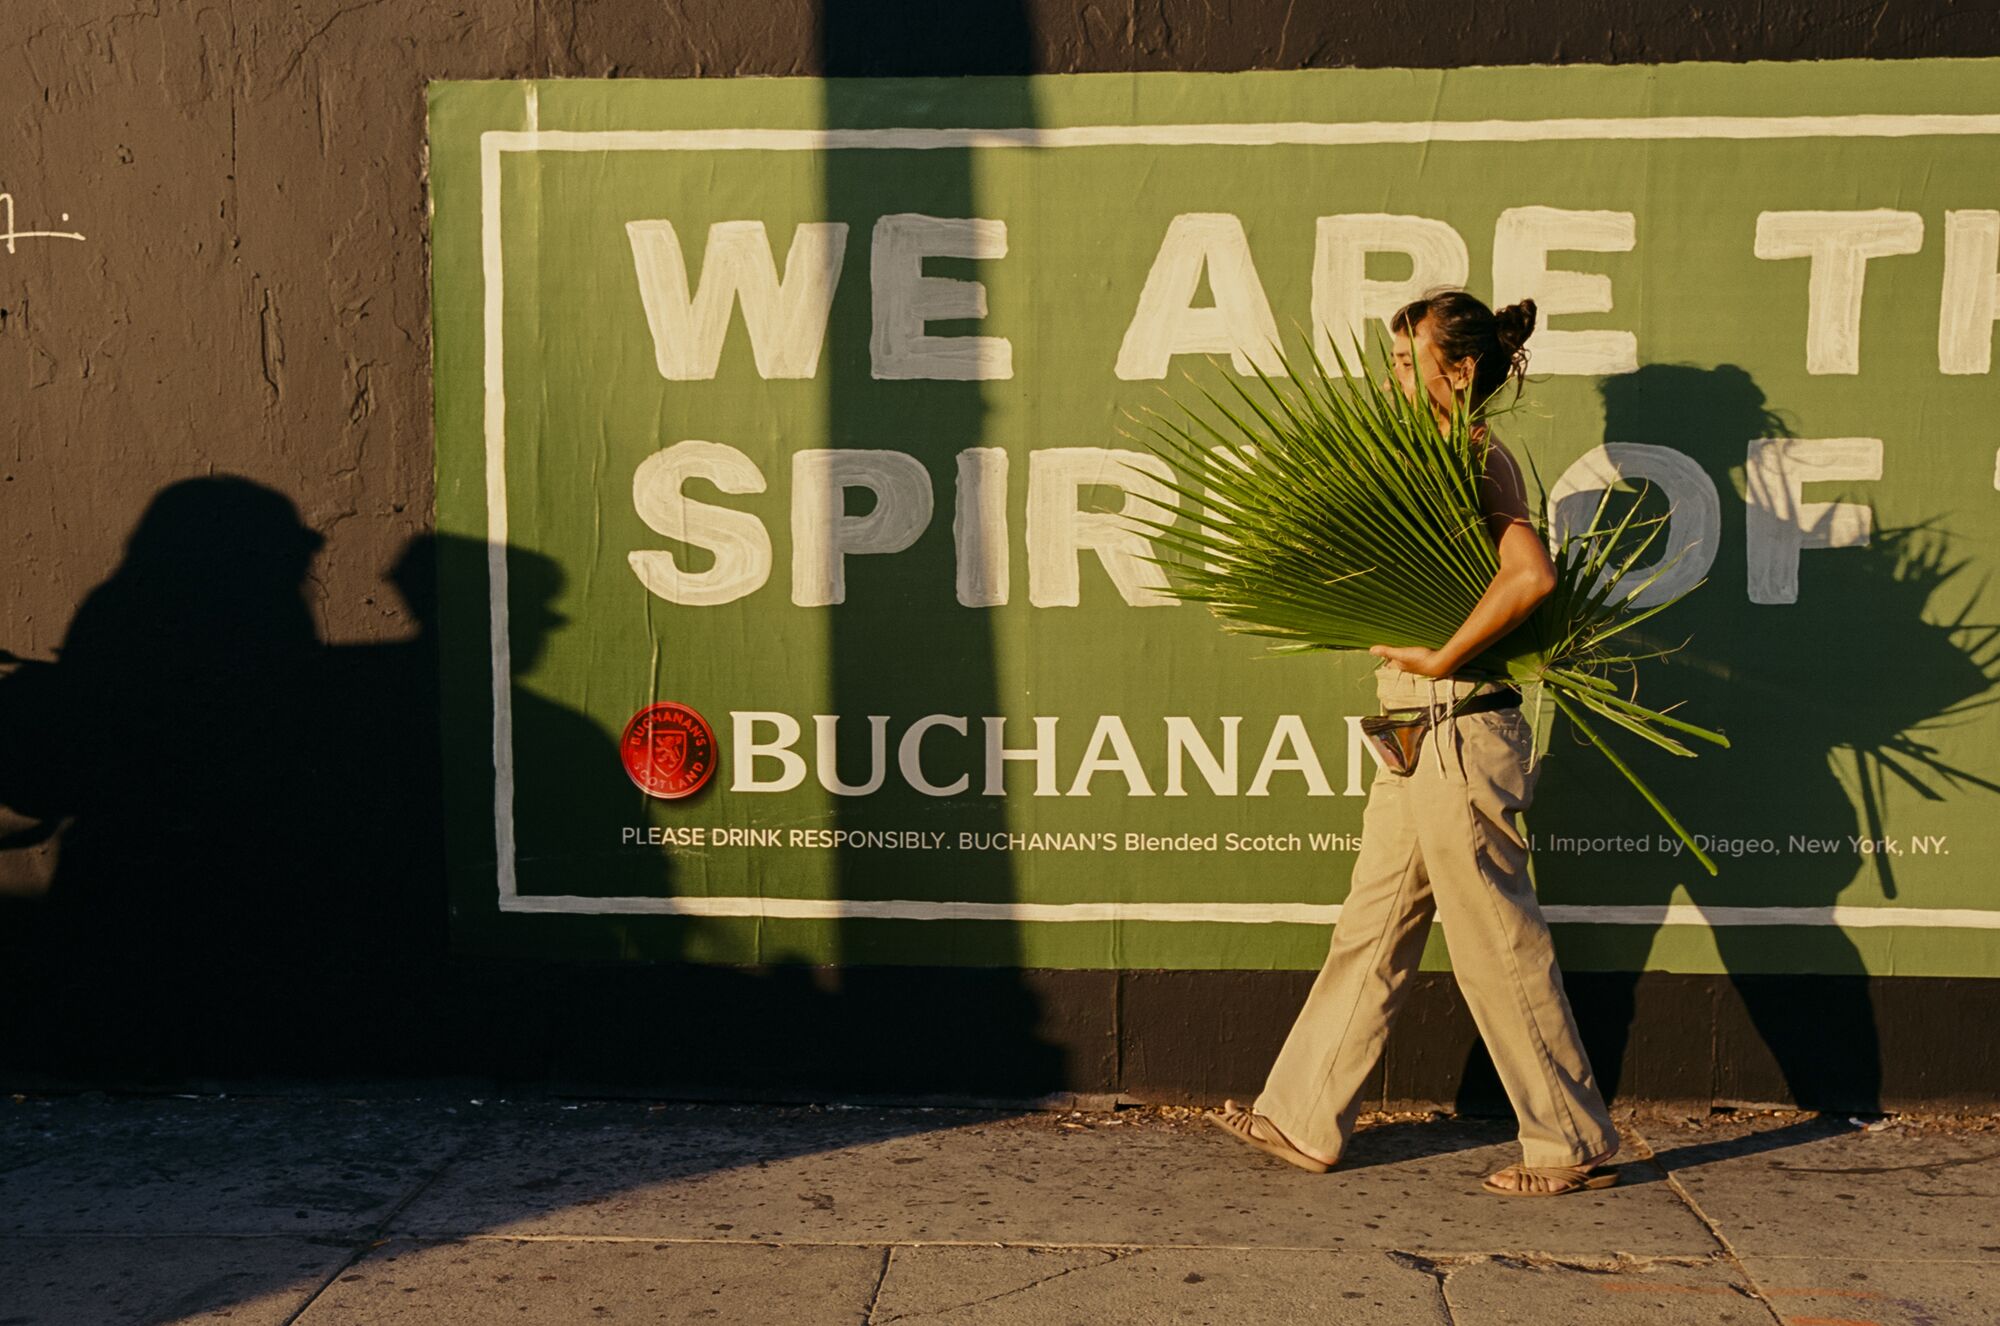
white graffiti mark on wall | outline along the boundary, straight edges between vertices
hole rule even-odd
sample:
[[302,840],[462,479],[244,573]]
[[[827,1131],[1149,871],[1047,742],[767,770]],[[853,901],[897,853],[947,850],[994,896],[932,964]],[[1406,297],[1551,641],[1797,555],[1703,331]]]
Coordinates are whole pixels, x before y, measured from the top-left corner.
[[[46,230],[20,231],[16,229],[16,210],[15,201],[11,193],[0,192],[0,243],[4,243],[7,254],[15,254],[18,240],[36,238],[64,239],[82,241],[87,237],[77,232]],[[65,212],[60,215],[63,222],[69,221],[69,214]]]

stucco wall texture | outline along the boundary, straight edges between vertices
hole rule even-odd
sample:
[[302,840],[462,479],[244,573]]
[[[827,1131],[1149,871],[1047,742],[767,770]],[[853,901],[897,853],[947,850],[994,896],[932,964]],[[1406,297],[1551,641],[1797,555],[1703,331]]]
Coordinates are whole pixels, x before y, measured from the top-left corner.
[[[213,1071],[488,1071],[810,1090],[910,1058],[879,1035],[918,1002],[976,1000],[995,977],[961,972],[847,983],[862,1019],[820,1019],[820,978],[775,976],[752,988],[723,973],[571,979],[527,1021],[491,1017],[492,998],[521,996],[519,973],[446,974],[435,844],[435,671],[391,574],[407,546],[429,528],[433,501],[424,119],[426,81],[440,78],[841,76],[1969,55],[2000,54],[2000,18],[1990,0],[1912,3],[1578,4],[1142,0],[1097,4],[815,4],[792,0],[152,0],[0,0],[0,224],[19,235],[0,244],[0,649],[23,660],[54,660],[86,599],[118,571],[135,528],[161,491],[192,477],[235,474],[287,498],[322,543],[306,574],[310,635],[323,644],[383,647],[377,692],[397,740],[361,767],[320,758],[329,713],[311,684],[270,683],[288,657],[253,638],[235,653],[233,679],[178,729],[159,720],[175,693],[143,685],[100,703],[131,710],[74,738],[120,745],[137,805],[194,768],[195,755],[160,747],[227,719],[233,687],[266,685],[261,716],[204,756],[249,765],[236,776],[257,794],[184,829],[177,870],[198,880],[211,842],[219,871],[284,860],[285,818],[296,811],[339,823],[350,844],[319,863],[293,857],[313,889],[359,887],[411,901],[395,992],[355,979],[339,988],[352,1007],[422,1009],[438,1033],[402,1056],[261,1052],[239,1034]],[[1220,989],[1186,973],[1152,982],[1097,972],[1023,977],[1039,1008],[1034,1041],[1061,1054],[991,1060],[959,1086],[1014,1096],[1057,1087],[1195,1096],[1253,1081],[1310,974],[1228,977],[1258,1033],[1209,1026]],[[94,1077],[195,1071],[135,1031],[121,1052],[97,1032],[164,991],[159,970],[81,962],[90,935],[50,928],[35,914],[50,855],[0,852],[0,1001],[11,1008],[0,1064]],[[800,1036],[852,1047],[864,1027],[879,1047],[836,1070],[783,1072],[703,1039],[626,1061],[603,1008],[672,997],[736,1007],[738,1018],[789,1018]],[[1693,1000],[1663,999],[1666,1039],[1637,1059],[1628,1080],[1650,1094],[1701,1099],[1786,1092],[1730,1000],[1703,987]],[[274,1021],[279,1039],[326,1036],[343,1015],[326,973],[353,973],[399,913],[362,914],[334,933],[279,905],[232,945],[271,948],[267,970],[314,987],[323,1022]],[[1391,1095],[1429,1098],[1467,1090],[1469,1025],[1436,981],[1408,1016],[1412,1055],[1391,1066]],[[1902,1094],[1960,1099],[2000,1085],[1993,1055],[1953,1076],[1912,1048]],[[105,856],[103,887],[134,886],[158,848],[132,842]],[[168,576],[131,587],[165,621],[190,583]],[[1914,1024],[1950,992],[1902,987],[1896,1016]],[[299,883],[266,874],[217,894],[285,898]],[[224,842],[253,820],[273,850],[233,857]],[[215,1007],[269,993],[221,983]],[[126,647],[142,663],[153,644],[139,631]],[[184,968],[216,955],[183,947]],[[439,1059],[444,1044],[487,1048]]]

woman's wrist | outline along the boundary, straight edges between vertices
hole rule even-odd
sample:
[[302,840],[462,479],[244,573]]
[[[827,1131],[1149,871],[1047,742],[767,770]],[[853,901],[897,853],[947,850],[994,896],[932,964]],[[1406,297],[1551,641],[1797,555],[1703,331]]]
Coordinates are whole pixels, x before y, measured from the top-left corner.
[[1436,677],[1442,677],[1454,674],[1463,666],[1466,660],[1461,654],[1448,646],[1443,649],[1432,651],[1430,662],[1433,670],[1428,674]]
[[1454,660],[1457,656],[1447,648],[1437,649],[1377,645],[1371,647],[1370,653],[1385,660],[1400,670],[1422,676],[1435,678],[1450,675],[1460,664]]

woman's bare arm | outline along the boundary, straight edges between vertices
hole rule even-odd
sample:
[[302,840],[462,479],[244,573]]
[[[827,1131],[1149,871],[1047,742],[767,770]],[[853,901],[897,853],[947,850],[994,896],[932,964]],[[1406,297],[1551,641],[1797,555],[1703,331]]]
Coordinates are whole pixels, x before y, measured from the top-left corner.
[[1481,501],[1498,551],[1499,569],[1461,626],[1440,649],[1373,645],[1370,653],[1388,660],[1403,670],[1434,678],[1454,673],[1529,617],[1555,586],[1555,568],[1530,519],[1521,474],[1510,456],[1496,443],[1489,449],[1480,484]]

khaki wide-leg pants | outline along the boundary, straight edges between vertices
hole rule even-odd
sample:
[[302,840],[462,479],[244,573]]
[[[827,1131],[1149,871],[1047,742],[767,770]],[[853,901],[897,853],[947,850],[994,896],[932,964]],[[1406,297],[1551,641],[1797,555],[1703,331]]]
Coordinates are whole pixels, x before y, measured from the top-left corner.
[[[1416,770],[1404,776],[1377,769],[1365,810],[1362,845],[1326,960],[1254,1106],[1294,1142],[1329,1158],[1338,1158],[1352,1133],[1362,1086],[1380,1056],[1393,1018],[1416,972],[1433,915],[1441,922],[1455,977],[1518,1118],[1524,1165],[1574,1165],[1615,1150],[1620,1143],[1579,1038],[1541,911],[1527,873],[1527,848],[1515,818],[1529,804],[1538,771],[1527,768],[1532,739],[1527,719],[1517,708],[1458,716],[1427,734]],[[1383,710],[1461,699],[1477,688],[1465,680],[1437,681],[1385,667],[1375,675]]]

